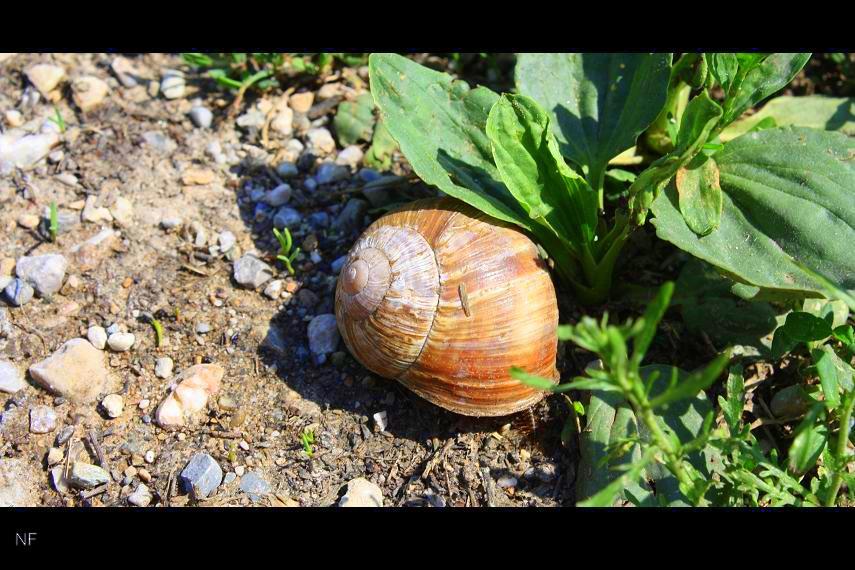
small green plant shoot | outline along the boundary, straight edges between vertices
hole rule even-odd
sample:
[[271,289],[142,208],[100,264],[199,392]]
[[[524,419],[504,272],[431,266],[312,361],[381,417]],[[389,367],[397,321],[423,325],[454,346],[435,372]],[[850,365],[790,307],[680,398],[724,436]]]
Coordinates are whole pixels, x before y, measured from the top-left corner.
[[292,237],[288,228],[284,228],[284,232],[281,232],[274,227],[273,232],[280,245],[280,250],[275,258],[283,263],[290,274],[294,275],[295,272],[292,263],[301,251],[299,247],[291,251],[292,245]]
[[309,458],[313,457],[314,452],[313,448],[314,440],[314,430],[307,429],[302,432],[301,437],[301,441],[303,448],[305,452]]
[[59,128],[61,133],[66,133],[66,124],[62,115],[55,104],[53,107],[55,113],[55,117],[50,117],[50,120],[56,124]]
[[56,242],[59,229],[58,216],[58,212],[57,203],[53,200],[50,205],[50,221],[49,225],[50,241],[52,242]]

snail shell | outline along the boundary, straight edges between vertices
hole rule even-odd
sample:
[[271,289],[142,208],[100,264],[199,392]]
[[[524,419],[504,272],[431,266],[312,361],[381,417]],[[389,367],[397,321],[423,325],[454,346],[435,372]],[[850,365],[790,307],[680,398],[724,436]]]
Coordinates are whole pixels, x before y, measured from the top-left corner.
[[472,416],[502,416],[522,410],[539,401],[544,394],[509,377],[509,367],[518,366],[530,373],[558,380],[556,365],[558,312],[555,289],[533,242],[511,225],[499,222],[458,201],[450,199],[421,200],[380,218],[365,231],[351,250],[339,276],[336,293],[336,319],[345,344],[356,359],[375,374],[397,380],[428,401],[454,412]]

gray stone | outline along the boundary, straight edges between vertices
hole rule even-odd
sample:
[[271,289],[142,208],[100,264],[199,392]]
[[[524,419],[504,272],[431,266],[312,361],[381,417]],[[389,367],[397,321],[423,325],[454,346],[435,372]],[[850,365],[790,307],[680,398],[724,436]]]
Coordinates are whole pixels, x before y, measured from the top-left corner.
[[164,76],[160,85],[160,89],[166,99],[175,99],[183,97],[185,93],[186,83],[184,77],[176,73],[170,73]]
[[211,127],[213,119],[213,115],[210,110],[203,106],[195,106],[190,110],[189,115],[193,123],[200,128],[206,129]]
[[319,185],[329,184],[335,182],[348,178],[350,174],[350,170],[345,166],[328,162],[323,162],[318,168],[314,178]]
[[159,378],[166,379],[172,376],[174,364],[173,360],[169,357],[161,357],[156,360],[155,371],[155,375]]
[[123,332],[122,328],[118,322],[114,322],[106,329],[106,333],[109,335],[115,334],[116,333]]
[[228,485],[230,484],[237,479],[237,475],[233,472],[230,472],[225,475],[223,482],[224,485]]
[[0,360],[0,392],[10,393],[14,393],[24,389],[26,385],[17,367],[12,363],[6,360]]
[[373,169],[369,168],[363,168],[359,170],[358,177],[364,182],[369,183],[373,181],[378,180],[382,175],[377,171]]
[[177,143],[167,136],[158,131],[148,131],[142,134],[142,138],[144,143],[152,147],[156,151],[165,154],[173,153],[177,148]]
[[308,333],[309,347],[312,353],[319,355],[323,355],[334,352],[338,345],[340,337],[336,321],[335,315],[331,314],[322,314],[314,317],[309,324],[308,329]]
[[0,135],[0,163],[5,162],[15,167],[26,169],[35,165],[49,154],[54,146],[59,143],[59,137],[55,132],[46,134],[37,134],[22,136],[7,134]]
[[16,272],[17,276],[32,285],[37,295],[41,297],[48,297],[59,291],[62,286],[68,263],[65,257],[59,254],[46,254],[37,256],[26,256],[19,258],[16,264]]
[[21,279],[16,278],[9,282],[4,289],[5,296],[10,303],[15,306],[21,306],[27,303],[33,298],[34,290],[28,283]]
[[228,252],[233,248],[236,243],[236,236],[230,231],[224,231],[219,234],[217,238],[219,246],[220,251],[224,253]]
[[110,473],[101,467],[82,462],[74,462],[69,475],[69,483],[76,487],[84,489],[90,489],[109,482],[111,479]]
[[50,433],[56,429],[57,425],[57,416],[53,408],[46,406],[36,406],[30,410],[30,432],[38,434]]
[[276,207],[282,206],[290,200],[292,191],[291,187],[287,184],[281,184],[269,192],[268,192],[262,196],[261,201],[271,206]]
[[132,505],[140,507],[147,507],[151,502],[153,497],[151,492],[145,484],[140,484],[132,494],[128,496],[128,502]]
[[280,296],[284,286],[284,280],[273,280],[266,286],[263,292],[264,295],[271,299],[278,299]]
[[246,128],[254,128],[261,129],[264,125],[266,118],[263,112],[256,109],[252,109],[237,118],[236,123],[239,127]]
[[197,499],[205,498],[209,496],[218,488],[222,481],[223,477],[223,471],[215,459],[206,453],[198,453],[193,457],[185,468],[181,473],[180,478],[183,489]]
[[274,228],[280,229],[288,227],[289,228],[299,225],[302,219],[302,215],[295,209],[288,207],[281,207],[276,213],[273,219]]
[[246,254],[235,262],[233,274],[236,282],[243,287],[255,289],[272,278],[274,271],[269,265],[252,255]]
[[271,493],[271,487],[269,483],[256,472],[252,471],[245,474],[242,478],[240,484],[240,490],[247,494],[252,502],[259,502],[267,495]]
[[364,478],[358,478],[350,481],[347,485],[347,492],[338,503],[340,507],[383,507],[383,495],[380,487]]
[[298,175],[299,171],[295,163],[291,162],[283,162],[277,166],[276,171],[279,176],[284,179],[291,178]]
[[364,217],[368,209],[368,203],[363,200],[353,198],[350,199],[333,224],[333,228],[343,232],[347,232],[359,229],[362,225]]

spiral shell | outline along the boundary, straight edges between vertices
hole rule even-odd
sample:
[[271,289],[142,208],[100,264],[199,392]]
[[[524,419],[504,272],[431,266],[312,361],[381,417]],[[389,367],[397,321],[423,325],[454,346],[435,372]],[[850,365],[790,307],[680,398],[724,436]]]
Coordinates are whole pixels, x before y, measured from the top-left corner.
[[558,311],[554,287],[534,244],[516,228],[497,221],[454,199],[421,200],[379,219],[365,231],[350,252],[337,282],[336,315],[340,332],[351,353],[370,371],[396,380],[429,401],[451,411],[470,416],[500,416],[520,411],[539,401],[544,394],[509,377],[509,367],[518,366],[530,373],[558,380],[556,366]]

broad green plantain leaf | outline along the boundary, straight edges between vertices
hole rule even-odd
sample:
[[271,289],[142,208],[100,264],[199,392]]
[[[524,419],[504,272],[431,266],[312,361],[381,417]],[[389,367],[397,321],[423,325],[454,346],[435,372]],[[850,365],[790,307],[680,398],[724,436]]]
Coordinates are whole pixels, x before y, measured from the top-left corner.
[[720,134],[721,141],[727,142],[751,130],[764,121],[772,118],[776,126],[798,126],[840,132],[849,136],[855,136],[855,98],[837,98],[817,95],[795,97],[791,96],[783,96],[775,98],[766,103],[761,110],[750,116],[741,118],[726,127]]
[[637,137],[654,121],[664,104],[670,77],[671,53],[646,54],[636,53],[519,53],[514,74],[518,92],[536,100],[552,117],[552,127],[564,155],[586,169],[588,182],[598,189],[608,162],[634,145]]
[[567,166],[558,150],[558,146],[549,126],[549,117],[533,99],[520,95],[503,95],[491,110],[487,123],[487,133],[491,141],[495,163],[506,186],[533,220],[552,229],[557,236],[568,239],[577,250],[592,242],[597,223],[597,195],[580,176]]
[[359,141],[371,141],[376,119],[374,115],[374,102],[370,93],[363,93],[354,101],[343,102],[339,106],[334,121],[334,125],[339,142],[343,147],[354,144]]
[[701,236],[709,234],[717,228],[720,222],[722,206],[722,194],[719,179],[719,172],[714,159],[700,155],[687,165],[678,169],[675,178],[675,185],[678,195],[678,204],[685,221],[692,231]]
[[826,403],[832,408],[836,408],[840,403],[840,387],[842,382],[839,377],[838,368],[835,361],[837,357],[830,346],[825,346],[820,349],[815,349],[811,351],[812,358],[815,364]]
[[714,156],[719,168],[724,201],[720,227],[708,236],[699,237],[687,226],[677,206],[677,197],[672,184],[652,204],[657,235],[746,283],[768,289],[823,293],[823,285],[798,265],[802,262],[847,289],[855,289],[855,260],[850,245],[855,242],[855,141],[843,135],[803,128],[785,127],[750,133],[728,143]]
[[764,99],[786,86],[805,65],[810,58],[811,53],[774,53],[759,62],[759,54],[741,54],[739,76],[743,75],[743,67],[748,69],[740,81],[738,80],[732,84],[733,88],[725,100],[722,124],[726,125],[737,119],[746,111]]
[[823,415],[824,406],[821,402],[813,406],[798,427],[788,453],[790,469],[798,473],[803,473],[812,468],[816,463],[826,445],[829,435],[827,426],[816,421]]
[[709,71],[718,83],[721,85],[725,92],[728,92],[735,78],[739,64],[736,54],[732,53],[708,53],[703,55],[707,62]]
[[504,185],[493,162],[492,152],[485,128],[490,109],[499,96],[485,87],[470,89],[466,82],[455,80],[449,75],[428,69],[400,55],[388,53],[374,53],[368,58],[371,90],[385,125],[418,176],[427,183],[493,217],[531,229],[531,222]]

